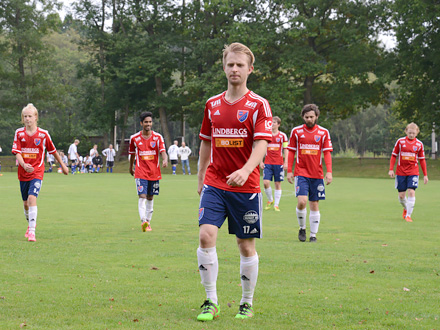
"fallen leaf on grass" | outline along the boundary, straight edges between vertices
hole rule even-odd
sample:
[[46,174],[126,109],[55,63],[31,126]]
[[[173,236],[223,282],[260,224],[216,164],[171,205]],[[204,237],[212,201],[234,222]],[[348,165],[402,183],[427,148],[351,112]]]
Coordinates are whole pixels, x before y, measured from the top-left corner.
[[387,247],[385,246],[389,246],[386,244],[382,244],[382,246]]
[[374,274],[376,272],[374,270],[370,270],[370,274]]
[[113,296],[112,298],[109,298],[109,301],[114,301],[114,300]]
[[133,322],[139,322],[139,320],[138,319],[134,319]]
[[229,303],[227,303],[228,307],[231,307],[231,303],[227,302]]
[[402,289],[405,291],[409,291],[411,290],[405,287]]
[[151,266],[151,270],[160,270],[158,268],[153,266],[152,268]]
[[26,323],[22,323],[18,326],[20,326],[20,328],[26,327]]

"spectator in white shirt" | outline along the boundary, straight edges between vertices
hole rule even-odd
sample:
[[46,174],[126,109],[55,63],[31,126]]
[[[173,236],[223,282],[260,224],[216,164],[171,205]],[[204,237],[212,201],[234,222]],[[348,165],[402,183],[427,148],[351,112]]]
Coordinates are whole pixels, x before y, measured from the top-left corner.
[[174,140],[174,144],[169,147],[168,151],[168,155],[171,162],[173,175],[176,175],[176,167],[177,167],[179,151],[178,142],[177,140]]
[[112,173],[113,168],[114,164],[114,160],[116,153],[114,149],[112,144],[110,144],[108,148],[103,150],[102,153],[106,158],[106,168],[107,166],[106,172],[108,173],[110,168],[110,173]]
[[182,142],[182,144],[180,148],[179,149],[179,155],[181,159],[183,175],[185,175],[185,166],[187,167],[188,173],[190,176],[191,174],[189,162],[188,156],[189,157],[191,153],[191,149],[190,148],[186,146],[185,142]]

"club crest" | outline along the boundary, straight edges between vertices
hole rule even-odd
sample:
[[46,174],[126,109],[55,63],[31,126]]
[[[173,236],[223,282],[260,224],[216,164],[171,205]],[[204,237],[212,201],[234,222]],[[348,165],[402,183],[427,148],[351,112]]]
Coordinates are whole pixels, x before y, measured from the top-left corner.
[[242,124],[248,117],[249,111],[245,110],[238,110],[237,114],[237,118]]
[[36,138],[34,139],[34,143],[37,147],[38,146],[41,144],[41,138]]
[[317,135],[314,136],[315,142],[319,142],[321,140],[321,136]]
[[142,192],[143,190],[143,186],[138,186],[137,188],[138,192]]
[[204,212],[204,208],[199,208],[199,221],[203,218]]
[[153,148],[155,148],[156,144],[156,141],[152,141],[154,142],[150,142],[150,146]]
[[413,146],[413,151],[416,152],[417,152],[417,148],[418,150],[417,146]]
[[276,142],[279,143],[280,142],[280,138],[276,138]]

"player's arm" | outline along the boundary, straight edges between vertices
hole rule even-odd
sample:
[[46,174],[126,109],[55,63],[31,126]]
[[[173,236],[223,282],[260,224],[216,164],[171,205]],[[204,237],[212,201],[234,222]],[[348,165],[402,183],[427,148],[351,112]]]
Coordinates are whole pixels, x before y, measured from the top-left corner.
[[263,158],[265,154],[267,149],[268,141],[264,140],[256,140],[251,154],[248,160],[243,167],[237,170],[226,177],[228,179],[226,183],[232,186],[243,186],[246,182],[249,176],[253,171],[259,164]]
[[428,178],[427,171],[426,161],[423,157],[423,159],[420,159],[420,163],[422,170],[422,171],[424,175],[424,184],[427,184],[429,180]]
[[392,178],[396,177],[395,176],[394,170],[394,166],[396,161],[396,155],[392,154],[390,159],[390,163],[388,175]]
[[329,185],[332,181],[332,162],[331,151],[324,151],[324,161],[326,165],[326,174],[324,179],[327,185]]
[[210,161],[211,145],[211,141],[206,140],[202,140],[201,143],[200,148],[199,161],[198,182],[198,187],[197,191],[199,195],[200,195],[203,188],[203,185],[205,177],[206,171]]
[[284,142],[283,145],[283,150],[284,158],[283,169],[286,170],[288,169],[288,160],[289,150],[287,149],[288,143],[289,142]]
[[60,154],[59,156],[58,152],[55,152],[53,155],[56,160],[57,161],[58,161],[61,167],[64,174],[67,175],[68,175],[69,171],[67,167],[62,160]]
[[134,171],[133,167],[135,159],[135,154],[130,154],[130,161],[129,168],[129,172],[133,177],[134,175]]
[[296,152],[295,150],[288,149],[288,155],[287,160],[288,158],[287,175],[287,179],[289,183],[293,184],[294,182],[294,176],[292,170]]
[[25,171],[29,173],[31,173],[35,170],[34,169],[30,164],[26,163],[25,162],[21,154],[22,153],[16,153],[16,158],[20,166],[22,166]]
[[168,163],[168,157],[166,152],[165,150],[161,152],[162,162],[162,167],[167,167]]

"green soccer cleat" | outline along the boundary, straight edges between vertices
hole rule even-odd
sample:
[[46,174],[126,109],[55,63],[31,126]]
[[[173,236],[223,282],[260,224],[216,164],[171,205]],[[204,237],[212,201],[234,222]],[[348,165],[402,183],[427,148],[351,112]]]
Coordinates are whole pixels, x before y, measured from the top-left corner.
[[238,319],[246,319],[250,318],[254,316],[254,314],[252,306],[248,303],[244,303],[239,307],[239,311],[236,315],[235,318]]
[[[142,221],[141,229],[142,227],[142,232],[151,231],[151,228],[149,223],[148,221],[144,221],[143,223]],[[150,229],[148,229],[149,227]]]
[[274,201],[270,202],[267,202],[265,209],[266,210],[270,210],[272,207],[274,203]]
[[220,313],[220,306],[212,302],[212,300],[208,298],[209,299],[205,300],[201,307],[202,308],[203,308],[202,312],[197,316],[197,320],[200,321],[212,321],[213,319],[218,317]]

